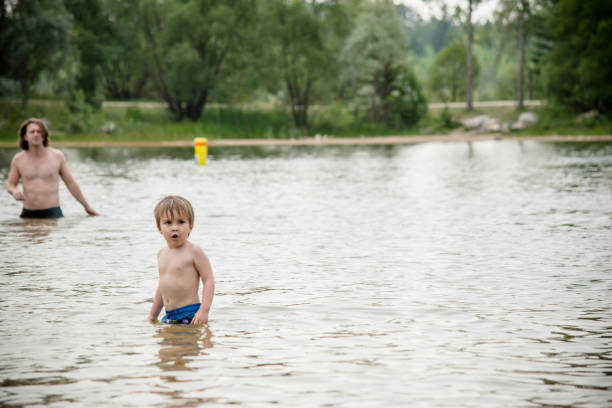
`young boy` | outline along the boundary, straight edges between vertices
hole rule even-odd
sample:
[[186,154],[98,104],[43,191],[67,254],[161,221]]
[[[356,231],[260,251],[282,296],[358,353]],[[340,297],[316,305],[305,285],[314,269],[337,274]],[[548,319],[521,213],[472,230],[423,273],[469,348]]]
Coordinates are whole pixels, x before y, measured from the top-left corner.
[[[167,247],[160,249],[157,256],[158,260],[159,280],[153,303],[148,317],[150,321],[155,321],[164,306],[166,314],[161,321],[167,323],[200,324],[208,322],[208,316],[214,295],[214,279],[211,266],[208,258],[201,248],[187,240],[194,225],[194,213],[191,204],[184,197],[170,195],[159,201],[154,210],[155,217],[158,229],[167,242]],[[203,290],[201,303],[199,302],[198,293],[200,278],[203,283]]]

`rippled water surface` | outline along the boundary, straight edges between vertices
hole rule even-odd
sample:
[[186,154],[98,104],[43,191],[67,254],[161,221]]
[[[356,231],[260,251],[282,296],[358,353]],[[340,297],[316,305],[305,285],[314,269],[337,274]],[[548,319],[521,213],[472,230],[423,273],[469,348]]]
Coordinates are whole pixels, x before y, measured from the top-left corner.
[[[195,166],[190,149],[64,149],[72,171],[89,201],[103,216],[88,217],[62,184],[61,201],[66,218],[55,221],[24,221],[18,218],[21,205],[4,192],[0,197],[0,406],[178,407],[185,406],[381,407],[597,407],[612,406],[612,144],[583,144],[494,141],[473,143],[423,144],[391,147],[241,148],[212,149],[207,167]],[[152,210],[157,200],[168,193],[185,195],[193,203],[197,219],[191,238],[208,253],[214,268],[217,292],[207,327],[167,326],[146,322],[157,279],[156,252],[165,243],[155,228]],[[0,149],[0,180],[5,186],[10,159],[16,150]]]

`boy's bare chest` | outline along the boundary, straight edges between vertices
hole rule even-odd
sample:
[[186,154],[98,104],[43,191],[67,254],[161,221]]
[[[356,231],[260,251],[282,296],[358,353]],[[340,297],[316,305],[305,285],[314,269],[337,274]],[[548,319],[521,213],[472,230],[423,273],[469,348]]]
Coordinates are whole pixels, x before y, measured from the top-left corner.
[[196,273],[192,258],[183,254],[177,256],[173,256],[168,254],[159,257],[158,262],[160,277],[178,278],[191,276]]

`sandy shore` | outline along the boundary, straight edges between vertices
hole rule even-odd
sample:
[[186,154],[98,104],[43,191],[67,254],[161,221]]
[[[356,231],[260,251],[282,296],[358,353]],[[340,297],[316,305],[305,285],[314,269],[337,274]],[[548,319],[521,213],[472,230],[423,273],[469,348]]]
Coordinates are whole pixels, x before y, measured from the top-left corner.
[[[209,140],[207,145],[211,147],[224,146],[316,146],[339,145],[387,145],[410,144],[433,142],[474,142],[490,140],[505,140],[551,142],[579,142],[612,141],[612,135],[559,135],[537,136],[506,136],[498,134],[481,134],[459,133],[461,134],[416,136],[353,137],[347,138],[324,137],[292,139],[229,139]],[[108,141],[70,142],[66,141],[58,142],[52,141],[52,146],[63,147],[184,147],[193,146],[193,140],[181,140],[179,141]],[[17,147],[16,142],[0,142],[0,147]]]

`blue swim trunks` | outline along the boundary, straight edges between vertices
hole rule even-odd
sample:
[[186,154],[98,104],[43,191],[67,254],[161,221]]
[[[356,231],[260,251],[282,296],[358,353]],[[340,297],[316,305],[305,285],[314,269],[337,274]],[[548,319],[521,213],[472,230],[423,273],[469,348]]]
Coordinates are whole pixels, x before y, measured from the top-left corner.
[[196,303],[171,310],[166,310],[166,314],[161,320],[162,323],[175,324],[190,324],[192,319],[200,308],[200,303]]

